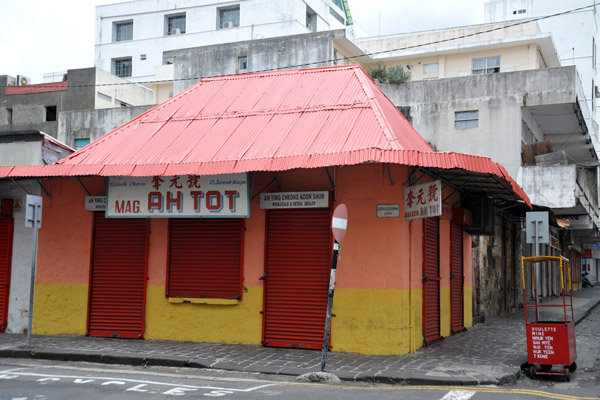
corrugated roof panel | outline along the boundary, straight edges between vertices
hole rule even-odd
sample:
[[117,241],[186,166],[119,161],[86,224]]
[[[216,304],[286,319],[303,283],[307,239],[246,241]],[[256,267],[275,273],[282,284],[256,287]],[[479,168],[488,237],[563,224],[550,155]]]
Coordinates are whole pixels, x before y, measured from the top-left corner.
[[265,128],[273,116],[269,114],[264,115],[257,115],[250,118],[242,118],[242,122],[234,134],[230,136],[214,156],[214,159],[219,160],[237,160],[243,157],[255,141],[257,137],[265,132]]
[[[233,135],[238,134],[237,130],[244,118],[226,118],[217,120],[209,129],[209,131],[199,140],[198,145],[191,148],[189,152],[182,161],[187,162],[191,162],[197,160],[210,160],[217,161],[214,156],[229,138]],[[187,131],[194,130],[196,120],[188,129]],[[239,132],[239,134],[243,134],[243,132]]]
[[190,175],[200,175],[199,172],[202,163],[178,163],[176,164],[172,164],[168,165],[164,173],[165,176]]
[[238,94],[228,108],[226,113],[237,113],[246,114],[250,112],[255,113],[259,112],[258,104],[263,96],[270,96],[271,88],[274,80],[264,79],[252,79],[250,75],[242,75],[239,79],[241,80]]
[[132,164],[128,165],[124,165],[114,164],[112,165],[105,165],[102,169],[99,174],[101,176],[130,176],[132,171],[136,166]]
[[340,104],[369,105],[369,100],[363,87],[357,77],[356,71],[351,78],[349,78],[348,84],[344,87],[339,96],[338,103]]
[[[154,160],[150,155],[160,152],[153,162],[168,163],[175,163],[184,162],[187,154],[196,146],[200,145],[202,139],[210,129],[215,122],[215,119],[201,119],[199,120],[193,120],[173,121],[169,122],[168,126],[162,127],[168,131],[163,134],[162,130],[157,138],[162,140],[156,142],[157,147],[154,151],[149,153],[150,157],[144,158],[151,162]],[[173,140],[164,141],[172,136]],[[201,160],[192,160],[196,162]]]
[[[252,145],[247,151],[243,157],[243,159],[249,159],[272,158],[284,141],[288,139],[289,133],[301,115],[298,113],[293,113],[291,114],[282,114],[273,116],[260,134],[256,136],[256,139]],[[299,140],[296,138],[289,138],[289,140]]]
[[0,166],[0,177],[4,177],[9,176],[10,172],[16,167],[13,166]]
[[354,125],[349,133],[348,138],[341,151],[350,151],[373,147],[380,149],[392,149],[388,144],[384,135],[372,135],[371,132],[376,132],[381,130],[380,124],[374,116],[374,113],[372,109],[363,108]]
[[320,128],[319,133],[312,141],[308,150],[308,154],[332,153],[343,151],[345,145],[359,116],[364,109],[358,108],[350,108],[350,109],[322,111],[314,114],[321,116],[321,126],[317,123]]
[[[281,145],[274,156],[277,157],[283,157],[293,155],[310,155],[310,150],[317,137],[321,135],[326,136],[321,133],[323,127],[320,125],[325,125],[329,122],[328,118],[333,120],[334,116],[329,112],[309,112],[300,114],[298,121],[294,124],[285,141],[281,143]],[[335,140],[334,135],[330,139]]]
[[[340,104],[340,98],[342,93],[346,87],[355,81],[355,75],[353,70],[340,70],[339,72],[331,70],[317,70],[312,74],[304,76],[309,88],[314,94],[308,106],[310,107],[331,105],[336,104]],[[358,82],[353,84],[359,84]]]
[[144,177],[151,176],[163,176],[166,170],[167,166],[166,164],[145,164],[143,165],[136,165],[133,169],[130,174],[132,176]]

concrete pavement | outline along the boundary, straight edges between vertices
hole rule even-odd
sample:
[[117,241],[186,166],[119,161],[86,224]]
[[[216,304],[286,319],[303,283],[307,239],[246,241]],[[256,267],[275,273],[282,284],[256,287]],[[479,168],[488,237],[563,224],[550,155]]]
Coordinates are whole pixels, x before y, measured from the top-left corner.
[[[442,341],[403,356],[379,356],[332,352],[328,355],[326,371],[346,380],[369,380],[390,383],[468,385],[499,384],[514,382],[519,373],[521,364],[527,361],[524,312],[520,311],[506,316],[491,319],[466,331],[446,338]],[[34,358],[69,361],[85,361],[115,364],[172,366],[179,367],[208,368],[272,374],[299,375],[320,370],[321,351],[273,348],[257,346],[153,340],[132,340],[97,338],[81,336],[33,336],[31,348],[27,347],[26,335],[20,334],[5,334],[0,334],[0,358]],[[600,286],[574,293],[575,320],[580,323],[600,302]],[[593,362],[599,356],[579,349],[580,358],[585,357]],[[550,301],[563,303],[561,298]]]

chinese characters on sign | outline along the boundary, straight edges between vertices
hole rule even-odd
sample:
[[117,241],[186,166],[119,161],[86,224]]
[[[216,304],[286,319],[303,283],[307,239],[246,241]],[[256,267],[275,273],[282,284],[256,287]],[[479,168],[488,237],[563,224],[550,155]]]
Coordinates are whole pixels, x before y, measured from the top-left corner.
[[206,176],[187,175],[173,176],[137,177],[113,177],[109,178],[107,202],[107,217],[249,217],[249,203],[247,174],[229,174]]
[[408,220],[431,217],[442,215],[442,194],[441,181],[437,180],[428,183],[411,186],[404,189],[404,219]]

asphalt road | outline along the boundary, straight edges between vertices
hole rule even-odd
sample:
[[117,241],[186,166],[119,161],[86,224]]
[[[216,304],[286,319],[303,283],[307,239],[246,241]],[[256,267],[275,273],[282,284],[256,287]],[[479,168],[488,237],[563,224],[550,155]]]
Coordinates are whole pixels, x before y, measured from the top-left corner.
[[362,383],[345,383],[334,385],[295,383],[293,377],[247,374],[208,370],[164,368],[146,368],[117,365],[112,366],[87,363],[71,363],[36,360],[14,360],[2,359],[0,363],[0,400],[46,400],[83,399],[87,400],[108,399],[170,399],[174,398],[193,399],[220,397],[231,399],[250,399],[283,398],[292,400],[317,399],[366,399],[473,400],[550,398],[570,400],[598,398],[598,388],[587,387],[565,391],[560,388],[544,387],[531,387],[526,377],[522,383],[510,388],[500,387],[440,387],[389,385]]

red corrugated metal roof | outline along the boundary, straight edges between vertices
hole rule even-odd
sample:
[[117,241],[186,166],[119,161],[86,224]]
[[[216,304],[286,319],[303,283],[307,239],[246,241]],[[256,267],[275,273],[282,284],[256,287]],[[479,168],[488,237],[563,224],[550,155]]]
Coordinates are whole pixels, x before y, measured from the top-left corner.
[[104,176],[201,175],[256,171],[274,171],[376,162],[440,168],[462,168],[469,171],[495,175],[505,180],[517,195],[528,203],[528,198],[502,167],[486,158],[450,153],[436,153],[401,114],[393,104],[358,65],[226,76],[206,79],[62,160],[53,168],[40,171],[17,167],[4,174],[0,170],[0,177],[100,175]]

